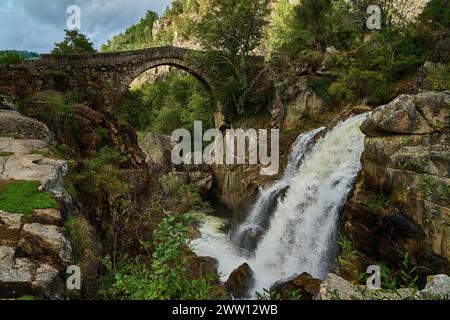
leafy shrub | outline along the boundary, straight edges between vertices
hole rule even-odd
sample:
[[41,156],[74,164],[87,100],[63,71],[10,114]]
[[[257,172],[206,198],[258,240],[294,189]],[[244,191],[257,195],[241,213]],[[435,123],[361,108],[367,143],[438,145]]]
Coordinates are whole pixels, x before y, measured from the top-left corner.
[[448,90],[450,86],[450,64],[427,64],[426,69],[426,73],[423,85],[424,89],[434,91],[441,91]]
[[208,279],[190,280],[186,277],[186,266],[187,260],[186,255],[187,227],[190,223],[190,218],[187,214],[179,218],[168,216],[162,221],[154,233],[154,244],[155,250],[152,256],[151,264],[148,259],[142,258],[130,259],[125,257],[113,268],[109,259],[104,260],[108,271],[102,280],[100,294],[113,299],[136,300],[204,300],[210,297],[212,284]]
[[95,194],[107,191],[110,196],[120,195],[125,194],[129,191],[129,187],[120,174],[119,167],[122,164],[127,161],[127,157],[123,156],[116,150],[106,146],[96,153],[92,159],[83,161],[82,169],[73,175],[74,184],[77,186],[77,189]]
[[362,70],[355,67],[351,67],[346,74],[345,74],[336,82],[331,85],[330,89],[330,93],[341,101],[350,102],[355,102],[368,97],[368,102],[377,105],[387,102],[392,96],[393,92],[393,88],[382,72]]
[[58,204],[51,194],[39,192],[38,189],[41,183],[37,181],[19,181],[17,182],[2,182],[0,185],[0,210],[6,211],[12,213],[17,213],[26,216],[30,214],[37,209],[42,209],[57,208]]
[[332,98],[332,96],[329,90],[331,86],[332,82],[330,79],[326,78],[310,78],[312,79],[308,79],[308,85],[320,98],[326,102],[330,102]]
[[186,182],[176,176],[171,174],[168,174],[163,176],[159,179],[159,183],[161,188],[162,196],[168,200],[166,204],[170,204],[170,199],[173,199],[174,203],[187,209],[188,210],[199,208],[204,206],[197,187],[186,183]]

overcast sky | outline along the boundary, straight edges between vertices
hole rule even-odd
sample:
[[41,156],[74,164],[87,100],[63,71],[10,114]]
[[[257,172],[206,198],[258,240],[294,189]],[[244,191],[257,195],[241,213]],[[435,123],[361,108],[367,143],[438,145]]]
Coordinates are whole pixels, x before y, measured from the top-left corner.
[[0,0],[0,50],[10,49],[34,51],[41,53],[50,52],[56,42],[62,41],[64,37],[64,31],[69,14],[65,13],[69,5],[78,5],[81,10],[81,31],[88,36],[97,48],[113,36],[121,32],[144,17],[147,10],[152,10],[161,15],[173,0]]

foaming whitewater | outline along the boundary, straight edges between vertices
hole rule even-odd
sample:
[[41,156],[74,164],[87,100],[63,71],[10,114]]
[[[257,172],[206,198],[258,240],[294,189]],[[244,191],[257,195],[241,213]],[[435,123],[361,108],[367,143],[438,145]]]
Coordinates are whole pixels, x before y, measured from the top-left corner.
[[245,249],[252,249],[245,245],[246,236],[250,234],[256,235],[264,233],[270,220],[272,214],[276,209],[277,203],[281,195],[289,186],[291,181],[300,167],[304,159],[313,146],[314,138],[326,128],[322,127],[300,135],[297,139],[294,144],[288,160],[288,164],[284,174],[283,178],[275,183],[269,188],[260,190],[256,202],[246,220],[232,234],[232,238],[236,245],[247,247]]
[[256,280],[255,291],[261,292],[264,288],[268,289],[277,281],[305,271],[318,278],[322,278],[329,272],[335,256],[338,227],[339,212],[345,203],[349,192],[353,189],[354,180],[361,168],[360,158],[364,148],[364,136],[359,128],[367,115],[358,115],[339,124],[323,138],[318,141],[311,151],[307,154],[300,167],[288,182],[289,188],[284,198],[278,205],[270,221],[269,228],[260,242],[252,258],[247,258],[241,249],[237,248],[227,236],[213,226],[204,223],[201,229],[202,238],[192,242],[191,245],[198,255],[215,257],[219,262],[219,268],[224,280],[236,268],[246,261],[255,272]]

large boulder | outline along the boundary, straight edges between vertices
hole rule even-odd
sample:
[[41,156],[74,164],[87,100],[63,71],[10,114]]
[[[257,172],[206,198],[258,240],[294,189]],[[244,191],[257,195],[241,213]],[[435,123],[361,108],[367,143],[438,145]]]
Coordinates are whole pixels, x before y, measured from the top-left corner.
[[47,142],[53,141],[53,135],[45,124],[34,119],[29,118],[22,115],[16,111],[6,110],[0,110],[0,135],[10,135],[18,138],[25,139],[30,139],[43,140]]
[[253,271],[249,265],[245,263],[231,273],[225,285],[226,288],[234,298],[238,299],[241,298],[248,298],[252,295],[250,292],[254,284],[255,280],[255,275]]
[[442,275],[437,275],[429,277],[429,281],[426,286],[419,294],[420,297],[425,300],[434,300],[438,299],[439,300],[443,299],[448,300],[450,299],[450,277],[446,275],[440,274]]
[[380,137],[380,136],[401,134],[406,135],[416,135],[431,134],[435,132],[439,132],[450,126],[450,94],[439,92],[425,92],[416,96],[406,95],[399,96],[393,101],[387,105],[377,108],[369,118],[361,125],[361,129],[368,137]]
[[188,278],[192,280],[198,280],[196,279],[206,278],[214,280],[215,284],[219,282],[218,269],[218,262],[216,259],[209,257],[199,257],[194,255],[188,259],[186,267],[186,273]]
[[139,145],[146,156],[145,162],[147,163],[150,174],[157,176],[160,176],[166,174],[171,171],[172,167],[171,163],[171,152],[173,147],[171,141],[170,137],[160,134],[149,132],[139,143]]
[[320,286],[319,292],[315,298],[315,300],[362,300],[363,298],[362,294],[358,291],[356,287],[348,281],[330,272]]
[[294,299],[305,300],[312,300],[319,292],[322,281],[318,279],[313,278],[310,274],[306,273],[302,273],[300,276],[296,276],[287,280],[283,280],[278,282],[274,284],[270,290],[271,295],[278,294],[282,300],[290,300]]

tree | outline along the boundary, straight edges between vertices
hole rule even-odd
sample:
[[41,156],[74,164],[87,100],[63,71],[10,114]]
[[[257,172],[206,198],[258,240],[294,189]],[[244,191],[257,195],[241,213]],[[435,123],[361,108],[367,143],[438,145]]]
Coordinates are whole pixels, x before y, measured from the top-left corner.
[[147,11],[146,16],[140,20],[140,22],[128,28],[125,32],[113,37],[108,43],[101,46],[101,52],[113,52],[140,49],[155,46],[155,41],[154,41],[152,32],[154,23],[158,19],[158,15],[154,12],[150,11]]
[[242,67],[250,53],[256,49],[261,42],[263,34],[263,27],[268,24],[269,4],[270,0],[207,0],[204,9],[205,13],[201,15],[199,21],[194,23],[193,29],[195,36],[201,43],[204,48],[211,51],[218,50],[223,51],[232,61],[238,56],[240,66]]
[[93,43],[89,41],[89,39],[77,29],[72,30],[65,30],[66,33],[64,41],[55,44],[55,48],[52,50],[52,54],[56,55],[79,54],[86,54],[93,53],[96,51],[93,46]]
[[328,18],[331,14],[332,2],[331,0],[303,0],[295,9],[299,23],[300,25],[305,27],[313,36],[313,41],[317,51],[321,51],[321,49],[326,31]]

